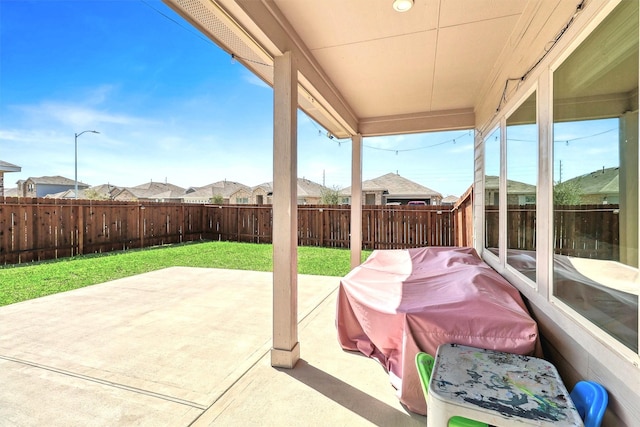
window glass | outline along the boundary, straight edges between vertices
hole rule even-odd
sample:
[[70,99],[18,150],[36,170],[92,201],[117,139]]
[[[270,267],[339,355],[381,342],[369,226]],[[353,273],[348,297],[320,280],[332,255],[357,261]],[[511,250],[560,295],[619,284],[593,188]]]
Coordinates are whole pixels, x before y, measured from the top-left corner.
[[638,165],[638,1],[623,1],[562,64],[554,73],[554,210],[554,272],[553,295],[632,350],[638,351]]
[[485,247],[491,252],[498,256],[499,238],[499,188],[500,166],[500,129],[498,128],[487,137],[484,142],[485,152],[485,175],[484,179],[485,201]]
[[536,118],[536,94],[535,92],[507,118],[506,136],[507,172],[507,263],[530,279],[535,282],[536,278],[536,203],[538,160],[538,136]]

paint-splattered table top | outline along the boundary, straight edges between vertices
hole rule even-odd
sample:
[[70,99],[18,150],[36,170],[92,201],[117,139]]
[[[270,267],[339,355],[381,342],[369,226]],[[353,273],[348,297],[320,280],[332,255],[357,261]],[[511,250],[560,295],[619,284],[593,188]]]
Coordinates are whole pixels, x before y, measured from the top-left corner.
[[533,357],[500,352],[453,344],[445,344],[438,348],[435,364],[429,388],[427,421],[429,426],[446,426],[448,418],[452,416],[461,416],[494,425],[579,426],[584,425],[555,367],[545,360]]

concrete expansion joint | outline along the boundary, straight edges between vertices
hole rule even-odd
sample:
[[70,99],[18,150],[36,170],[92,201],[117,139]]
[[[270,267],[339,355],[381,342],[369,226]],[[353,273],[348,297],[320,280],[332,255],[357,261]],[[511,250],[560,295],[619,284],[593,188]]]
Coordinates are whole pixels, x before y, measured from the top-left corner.
[[67,376],[76,378],[101,384],[120,389],[129,391],[180,404],[203,410],[206,409],[206,406],[190,401],[159,393],[105,380],[98,378],[80,374],[30,361],[23,359],[16,358],[8,356],[0,355],[0,358],[5,360],[53,372]]

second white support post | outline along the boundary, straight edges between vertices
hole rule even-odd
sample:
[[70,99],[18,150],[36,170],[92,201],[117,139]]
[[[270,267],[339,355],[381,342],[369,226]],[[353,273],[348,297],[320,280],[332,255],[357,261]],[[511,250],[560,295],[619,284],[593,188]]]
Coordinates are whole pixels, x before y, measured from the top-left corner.
[[362,242],[362,135],[358,134],[352,137],[352,149],[351,206],[351,218],[350,241],[351,267],[352,269],[361,264]]

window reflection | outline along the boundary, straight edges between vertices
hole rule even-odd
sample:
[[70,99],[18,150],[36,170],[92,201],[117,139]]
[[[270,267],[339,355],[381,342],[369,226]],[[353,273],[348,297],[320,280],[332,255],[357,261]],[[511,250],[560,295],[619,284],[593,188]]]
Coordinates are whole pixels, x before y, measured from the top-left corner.
[[538,136],[536,120],[536,96],[535,92],[508,117],[506,132],[507,142],[507,223],[506,227],[507,239],[507,263],[534,282],[536,278],[536,203],[538,160]]
[[497,256],[499,244],[499,186],[500,164],[500,129],[498,128],[487,137],[484,144],[485,150],[485,179],[484,183],[485,195],[485,247],[487,248]]
[[636,352],[638,348],[638,194],[638,2],[622,2],[560,67],[554,74],[554,295],[599,327]]

